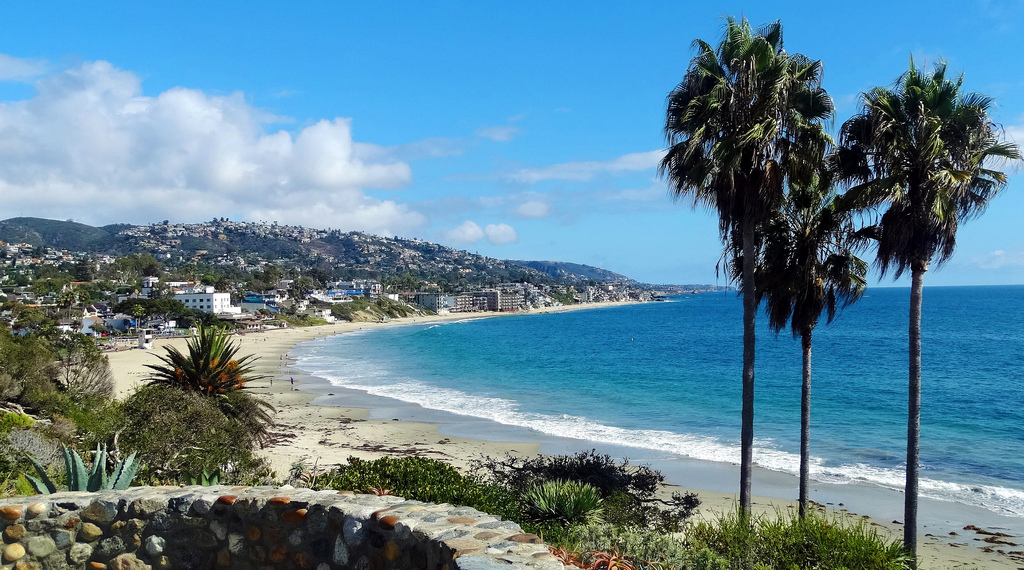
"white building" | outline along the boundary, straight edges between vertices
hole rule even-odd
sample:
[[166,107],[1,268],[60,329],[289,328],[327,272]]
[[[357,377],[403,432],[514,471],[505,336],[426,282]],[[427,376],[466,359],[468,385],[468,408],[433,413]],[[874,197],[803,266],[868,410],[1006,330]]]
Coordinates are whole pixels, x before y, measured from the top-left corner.
[[175,299],[183,303],[187,309],[195,309],[214,314],[241,314],[241,307],[232,307],[231,302],[230,294],[225,292],[216,292],[214,287],[209,287],[197,286],[190,292],[175,293]]

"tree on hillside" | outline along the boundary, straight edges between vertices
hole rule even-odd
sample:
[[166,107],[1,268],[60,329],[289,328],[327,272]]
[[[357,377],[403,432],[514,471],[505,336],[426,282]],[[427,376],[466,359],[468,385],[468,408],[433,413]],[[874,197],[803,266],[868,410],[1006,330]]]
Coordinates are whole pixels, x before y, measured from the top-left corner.
[[931,74],[915,66],[911,58],[910,69],[900,77],[892,88],[877,88],[862,94],[861,111],[843,124],[841,131],[841,147],[835,158],[838,171],[851,186],[846,195],[860,205],[886,208],[874,229],[877,242],[877,264],[883,275],[891,271],[896,279],[909,270],[912,280],[909,319],[909,396],[904,541],[909,554],[916,560],[921,390],[921,315],[923,299],[923,278],[933,262],[939,267],[954,254],[959,224],[982,213],[990,201],[1006,184],[1007,176],[998,166],[1022,158],[1016,145],[1001,141],[999,128],[988,115],[993,99],[980,94],[961,91],[963,75],[950,80],[945,63],[938,63]]
[[107,359],[91,337],[80,333],[55,331],[48,335],[50,344],[57,358],[55,378],[60,389],[78,396],[101,396],[107,398],[113,397],[114,383]]
[[830,142],[822,123],[832,116],[832,102],[820,85],[822,63],[784,51],[781,22],[773,22],[754,31],[747,20],[728,19],[718,48],[698,39],[692,44],[698,53],[691,61],[684,78],[668,97],[665,132],[669,147],[658,171],[668,180],[672,193],[718,213],[721,239],[739,253],[741,270],[740,289],[744,304],[740,505],[743,513],[750,513],[753,441],[755,320],[757,305],[754,276],[755,258],[760,242],[754,230],[779,210],[787,180],[809,180]]
[[866,287],[867,263],[855,255],[864,240],[857,235],[853,217],[855,212],[848,207],[832,188],[828,179],[823,176],[814,180],[812,184],[790,188],[786,201],[780,212],[763,226],[764,246],[756,269],[755,278],[758,300],[764,302],[769,327],[777,333],[789,324],[794,337],[802,340],[801,435],[799,479],[799,517],[805,518],[808,496],[813,332],[824,310],[829,323],[833,321],[838,311],[859,299]]

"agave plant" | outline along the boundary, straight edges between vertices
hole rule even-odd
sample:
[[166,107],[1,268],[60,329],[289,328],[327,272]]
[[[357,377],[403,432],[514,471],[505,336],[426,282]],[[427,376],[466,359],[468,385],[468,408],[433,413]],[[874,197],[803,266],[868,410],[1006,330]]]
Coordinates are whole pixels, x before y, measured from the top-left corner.
[[221,474],[220,468],[218,467],[211,472],[205,469],[204,469],[200,475],[184,474],[184,476],[189,485],[214,486],[220,484]]
[[200,326],[197,334],[187,342],[188,354],[183,354],[175,347],[166,347],[167,354],[157,357],[165,364],[159,365],[147,365],[146,367],[154,371],[149,380],[149,384],[158,384],[169,385],[192,390],[211,396],[221,395],[245,388],[246,383],[263,377],[254,375],[254,358],[251,354],[235,359],[239,346],[229,340],[227,332],[213,327]]
[[573,551],[563,546],[559,546],[557,547],[549,545],[548,547],[549,551],[563,566],[581,568],[588,568],[588,566],[582,562],[579,552]]
[[[98,445],[94,457],[92,469],[87,471],[83,458],[75,451],[62,446],[65,461],[68,491],[84,491],[93,492],[101,490],[126,490],[133,480],[140,465],[135,453],[116,463],[112,473],[108,475],[105,469],[107,450],[105,445]],[[29,458],[40,477],[25,476],[35,490],[41,494],[52,494],[59,490],[49,477],[45,468],[34,457]]]
[[524,494],[528,517],[533,523],[558,522],[569,524],[599,522],[603,511],[601,497],[596,488],[589,484],[576,481],[555,480],[536,485]]
[[590,570],[637,570],[637,566],[632,562],[628,556],[614,549],[610,552],[592,551],[589,553],[593,558]]

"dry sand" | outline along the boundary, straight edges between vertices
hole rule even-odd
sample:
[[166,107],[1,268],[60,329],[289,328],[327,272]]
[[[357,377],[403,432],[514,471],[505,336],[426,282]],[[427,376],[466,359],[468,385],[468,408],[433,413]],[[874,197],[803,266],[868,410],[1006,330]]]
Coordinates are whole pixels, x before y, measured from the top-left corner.
[[[433,424],[368,419],[367,409],[313,405],[314,395],[301,391],[301,381],[292,386],[289,379],[302,374],[289,366],[288,352],[298,343],[322,337],[356,330],[426,322],[502,316],[491,313],[478,315],[463,314],[395,319],[385,323],[342,323],[312,327],[280,329],[236,336],[242,354],[258,355],[257,372],[268,377],[252,383],[253,392],[269,400],[277,408],[275,433],[279,433],[278,441],[264,452],[272,467],[282,478],[295,461],[326,468],[343,462],[350,456],[369,459],[389,455],[418,455],[442,459],[464,469],[474,460],[485,456],[500,457],[507,453],[530,455],[538,453],[539,444],[496,442],[442,435]],[[992,545],[993,552],[984,552],[972,531],[960,531],[955,539],[924,536],[919,543],[920,567],[926,569],[1024,569],[1024,546]],[[148,372],[144,365],[158,363],[156,356],[168,345],[184,350],[185,339],[156,340],[153,350],[123,350],[109,355],[118,398],[123,398],[143,384]],[[697,493],[702,502],[699,517],[712,517],[735,510],[738,495],[672,486],[665,491],[691,491]],[[891,539],[902,538],[902,528],[889,522],[874,520],[866,516],[828,508],[829,513],[863,521]],[[796,509],[796,501],[754,496],[754,513],[789,512]],[[531,314],[606,307],[614,304],[568,306],[535,311]]]

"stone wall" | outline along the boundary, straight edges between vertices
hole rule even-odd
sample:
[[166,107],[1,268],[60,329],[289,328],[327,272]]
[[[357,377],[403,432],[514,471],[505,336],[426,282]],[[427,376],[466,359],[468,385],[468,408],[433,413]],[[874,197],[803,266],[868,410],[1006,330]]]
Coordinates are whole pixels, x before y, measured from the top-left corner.
[[517,568],[563,570],[537,536],[523,533],[518,525],[470,508],[427,504],[395,497],[271,487],[133,487],[128,490],[91,493],[64,493],[0,499],[0,525],[3,539],[2,570],[55,570],[69,568],[97,570],[196,568],[275,568],[385,570],[404,568],[450,570],[485,570]]

